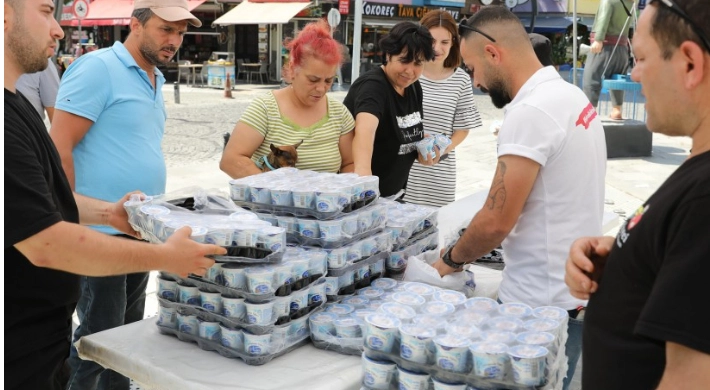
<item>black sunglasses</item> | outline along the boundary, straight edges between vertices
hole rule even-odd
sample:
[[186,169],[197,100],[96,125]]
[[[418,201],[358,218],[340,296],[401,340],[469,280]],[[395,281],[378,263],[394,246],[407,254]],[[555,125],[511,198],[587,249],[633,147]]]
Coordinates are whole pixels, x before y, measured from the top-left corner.
[[651,0],[649,4],[657,1],[661,3],[667,7],[671,11],[681,18],[686,21],[691,28],[699,38],[706,50],[710,53],[710,41],[705,37],[701,28],[691,19],[689,15],[672,0]]
[[460,22],[458,26],[458,33],[461,37],[465,34],[465,30],[476,32],[480,34],[492,42],[497,42],[494,38],[478,29],[477,28],[466,25],[464,22]]

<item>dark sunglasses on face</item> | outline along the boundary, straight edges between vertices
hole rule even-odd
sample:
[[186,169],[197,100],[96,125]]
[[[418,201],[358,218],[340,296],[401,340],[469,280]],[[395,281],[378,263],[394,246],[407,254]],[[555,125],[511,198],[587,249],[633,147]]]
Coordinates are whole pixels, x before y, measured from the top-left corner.
[[662,3],[665,7],[685,21],[691,28],[699,38],[706,50],[710,53],[710,41],[704,35],[702,31],[698,25],[691,19],[689,15],[672,0],[652,0],[648,3],[658,2]]
[[458,26],[458,30],[459,36],[463,36],[465,34],[465,30],[476,32],[480,34],[492,42],[496,42],[496,40],[489,35],[474,27],[469,26],[464,23],[466,22],[460,22]]

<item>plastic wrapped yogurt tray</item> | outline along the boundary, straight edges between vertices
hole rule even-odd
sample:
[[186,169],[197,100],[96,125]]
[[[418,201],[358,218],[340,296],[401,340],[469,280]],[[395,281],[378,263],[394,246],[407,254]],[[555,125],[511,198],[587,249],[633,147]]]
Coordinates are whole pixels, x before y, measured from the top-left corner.
[[236,205],[254,212],[265,212],[290,215],[298,217],[311,217],[320,220],[329,220],[343,216],[358,210],[364,209],[374,203],[380,197],[376,195],[359,200],[341,205],[339,209],[334,211],[321,211],[311,208],[303,208],[291,206],[286,206],[271,204],[259,203],[247,201],[233,200]]

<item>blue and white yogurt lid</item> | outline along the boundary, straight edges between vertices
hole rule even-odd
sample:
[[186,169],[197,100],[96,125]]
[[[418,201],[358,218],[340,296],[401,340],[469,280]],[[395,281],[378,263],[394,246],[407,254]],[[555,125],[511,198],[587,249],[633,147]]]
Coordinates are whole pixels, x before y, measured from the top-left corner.
[[514,317],[493,317],[488,320],[485,324],[490,330],[498,331],[515,332],[523,328],[524,324],[522,320]]
[[524,303],[509,303],[501,304],[498,308],[499,314],[506,316],[521,318],[526,318],[532,316],[533,312],[532,308]]
[[556,320],[560,321],[560,322],[568,320],[569,315],[567,311],[561,308],[552,306],[542,306],[534,309],[533,311],[533,315],[538,318],[542,318]]
[[447,326],[448,322],[444,318],[431,315],[422,314],[415,316],[412,320],[413,323],[419,325],[423,327],[434,329],[443,329]]
[[456,348],[468,347],[471,342],[468,338],[459,335],[453,334],[448,334],[434,338],[434,343],[443,347]]
[[352,313],[355,309],[352,305],[342,304],[331,304],[333,305],[326,306],[326,312],[330,312],[339,315],[344,315]]
[[516,340],[519,344],[534,345],[547,345],[555,341],[555,337],[552,333],[544,332],[531,331],[529,332],[524,332],[517,335]]
[[466,309],[455,314],[455,318],[460,321],[470,324],[475,325],[480,327],[489,319],[489,315],[483,312],[472,310],[474,309]]
[[514,342],[517,334],[510,332],[490,331],[488,332],[483,332],[480,337],[483,342],[496,343],[501,343],[510,344]]
[[526,330],[542,332],[551,332],[555,331],[559,328],[560,324],[557,320],[547,319],[536,319],[532,320],[524,322],[524,327]]
[[487,313],[498,309],[499,304],[495,300],[485,297],[475,297],[467,300],[464,304],[465,307],[473,310]]
[[436,289],[429,285],[423,283],[415,282],[410,282],[405,285],[405,291],[416,294],[421,296],[425,296],[430,295],[434,293]]
[[471,344],[470,349],[473,353],[494,354],[503,354],[507,353],[509,348],[507,344],[502,343],[488,342],[478,342]]
[[466,300],[466,296],[462,293],[456,291],[448,290],[441,290],[434,292],[433,297],[435,300],[449,303],[455,306],[463,304]]
[[339,318],[335,313],[327,312],[319,312],[321,313],[317,313],[310,316],[310,321],[318,323],[325,323],[332,322]]
[[455,311],[455,307],[450,303],[439,301],[434,301],[426,303],[423,307],[421,311],[425,314],[433,315],[438,316],[447,316],[453,314]]
[[401,321],[397,317],[384,313],[374,313],[376,314],[371,314],[365,317],[366,322],[376,327],[385,329],[398,328],[401,326]]
[[405,305],[393,302],[389,302],[383,304],[378,310],[382,312],[387,314],[392,315],[401,320],[410,320],[416,316],[416,311],[410,307]]
[[365,297],[369,299],[372,299],[380,297],[384,294],[384,290],[380,288],[372,287],[368,287],[358,291],[358,294]]
[[518,345],[510,348],[509,347],[508,354],[514,358],[521,358],[526,359],[537,358],[541,358],[547,356],[549,352],[546,348],[540,346],[526,345]]
[[431,338],[435,337],[437,333],[435,329],[427,328],[423,326],[414,324],[404,324],[399,327],[400,332],[406,335],[421,338],[419,339]]
[[426,301],[423,297],[414,293],[405,291],[401,292],[393,293],[392,299],[393,301],[404,305],[411,306],[419,306],[423,305]]

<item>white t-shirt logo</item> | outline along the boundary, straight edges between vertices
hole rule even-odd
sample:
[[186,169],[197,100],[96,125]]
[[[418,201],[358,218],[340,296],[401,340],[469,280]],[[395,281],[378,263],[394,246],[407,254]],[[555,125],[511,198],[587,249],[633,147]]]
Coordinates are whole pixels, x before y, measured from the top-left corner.
[[589,126],[591,122],[595,119],[597,115],[596,111],[590,102],[582,111],[579,116],[577,121],[575,123],[576,126],[583,125],[586,131]]

